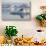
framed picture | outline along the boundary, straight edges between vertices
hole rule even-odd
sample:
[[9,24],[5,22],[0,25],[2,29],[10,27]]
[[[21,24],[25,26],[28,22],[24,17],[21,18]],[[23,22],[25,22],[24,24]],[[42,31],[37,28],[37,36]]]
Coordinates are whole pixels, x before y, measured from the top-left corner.
[[2,20],[9,20],[7,21],[11,20],[10,21],[14,20],[12,21],[17,20],[30,20],[31,18],[31,14],[30,16],[31,10],[31,2],[15,2],[11,3],[7,2],[2,2]]

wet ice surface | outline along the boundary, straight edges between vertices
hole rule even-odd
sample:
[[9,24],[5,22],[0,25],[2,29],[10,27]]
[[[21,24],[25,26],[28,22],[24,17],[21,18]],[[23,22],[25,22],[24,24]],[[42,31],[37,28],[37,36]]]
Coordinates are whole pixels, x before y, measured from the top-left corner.
[[30,18],[30,4],[22,3],[15,3],[11,4],[7,3],[3,3],[2,6],[2,19],[9,20],[18,20],[16,19],[21,20],[19,19],[25,20],[29,20]]

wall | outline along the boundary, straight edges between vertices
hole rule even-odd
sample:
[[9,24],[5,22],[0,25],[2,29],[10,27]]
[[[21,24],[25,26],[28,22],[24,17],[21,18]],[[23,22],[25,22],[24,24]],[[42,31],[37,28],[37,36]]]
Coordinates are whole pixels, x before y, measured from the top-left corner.
[[[35,16],[41,13],[40,8],[40,6],[45,5],[46,5],[46,0],[24,0],[26,2],[27,1],[31,1],[31,20],[29,21],[2,21],[2,17],[1,6],[2,2],[1,4],[2,1],[0,0],[0,35],[4,34],[4,30],[6,25],[15,25],[17,27],[18,31],[19,31],[18,36],[21,36],[23,34],[25,36],[31,36],[31,34],[36,33],[36,29],[41,29],[46,30],[46,28],[43,28],[39,26],[35,19]],[[21,0],[19,0],[21,1],[23,0]]]

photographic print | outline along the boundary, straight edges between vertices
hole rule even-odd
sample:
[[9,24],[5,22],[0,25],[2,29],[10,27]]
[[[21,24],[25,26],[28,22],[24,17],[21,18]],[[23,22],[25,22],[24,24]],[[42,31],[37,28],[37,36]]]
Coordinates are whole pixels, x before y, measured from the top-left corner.
[[31,7],[30,9],[31,5],[31,2],[25,2],[27,3],[23,2],[15,2],[11,3],[7,2],[3,2],[2,5],[2,20],[9,20],[7,21],[12,20],[30,20],[31,18],[30,19],[30,15]]

